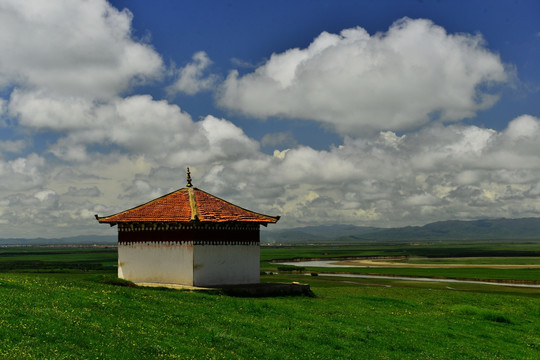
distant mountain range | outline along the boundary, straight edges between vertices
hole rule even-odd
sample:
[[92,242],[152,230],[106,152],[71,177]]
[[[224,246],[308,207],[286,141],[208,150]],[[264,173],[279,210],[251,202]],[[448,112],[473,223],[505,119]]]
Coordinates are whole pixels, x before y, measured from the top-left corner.
[[470,221],[460,221],[456,220],[435,222],[422,226],[411,226],[395,228],[386,228],[364,227],[348,225],[310,226],[277,231],[261,231],[261,243],[269,244],[311,243],[315,244],[330,243],[350,243],[372,241],[419,241],[442,240],[477,240],[540,239],[540,218],[529,218],[509,219],[503,218],[501,219],[489,219]]
[[80,236],[59,238],[35,238],[33,239],[17,238],[0,239],[0,246],[9,245],[24,245],[28,246],[47,245],[116,245],[117,241],[117,236],[115,235],[106,236],[90,235],[84,235]]
[[[266,244],[338,244],[377,241],[404,241],[408,242],[442,240],[509,240],[540,239],[540,218],[529,218],[509,219],[503,218],[501,219],[489,219],[470,221],[440,221],[421,226],[412,226],[393,228],[364,227],[351,225],[308,226],[276,231],[266,230],[261,230],[261,243]],[[14,238],[8,239],[0,239],[0,246],[7,245],[111,245],[117,244],[117,235],[106,236],[86,235],[54,239],[39,238],[33,239]]]

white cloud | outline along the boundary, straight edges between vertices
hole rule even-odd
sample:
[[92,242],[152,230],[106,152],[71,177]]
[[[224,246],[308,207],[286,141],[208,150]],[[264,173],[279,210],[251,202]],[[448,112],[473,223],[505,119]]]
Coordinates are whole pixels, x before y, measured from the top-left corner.
[[233,57],[233,58],[230,60],[233,65],[238,68],[246,68],[253,69],[257,67],[257,66],[251,63],[241,59]]
[[240,157],[258,150],[258,144],[246,136],[241,129],[226,120],[208,116],[200,121],[194,123],[190,116],[178,107],[163,100],[157,101],[148,95],[137,95],[125,98],[113,97],[106,103],[98,103],[82,98],[52,97],[48,94],[33,92],[22,93],[14,91],[10,104],[10,112],[19,118],[19,124],[36,131],[51,130],[63,135],[50,147],[50,151],[59,158],[68,161],[82,162],[89,160],[88,146],[103,146],[109,151],[114,150],[137,154],[142,154],[163,164],[184,164]]
[[[370,36],[361,28],[344,30],[340,35],[322,33],[309,47],[276,54],[252,73],[241,77],[232,73],[226,81],[219,100],[228,107],[257,117],[282,116],[312,119],[330,124],[346,135],[342,146],[319,150],[298,144],[290,132],[267,133],[258,143],[231,121],[210,115],[196,121],[180,107],[147,95],[124,95],[134,84],[159,77],[164,72],[161,57],[148,45],[131,38],[131,13],[117,10],[104,1],[4,1],[0,4],[0,88],[9,93],[9,102],[0,98],[0,123],[24,138],[0,140],[0,228],[3,236],[67,236],[79,233],[112,232],[96,223],[93,214],[107,215],[142,203],[185,185],[185,167],[190,165],[196,186],[252,210],[283,216],[278,227],[337,222],[370,225],[405,225],[444,219],[540,214],[540,119],[527,115],[514,119],[504,131],[461,125],[432,124],[400,136],[394,129],[413,129],[429,122],[433,116],[445,121],[459,120],[490,104],[495,99],[477,89],[493,83],[505,82],[507,75],[498,57],[486,49],[479,36],[451,35],[426,20],[403,20],[393,25],[387,33]],[[195,54],[192,62],[179,71],[175,90],[194,94],[216,85],[216,77],[207,74],[211,62],[205,52]],[[31,135],[50,132],[40,156],[33,152]],[[364,128],[374,132],[372,137],[358,136]],[[261,146],[275,152],[271,156],[260,151]]]
[[293,147],[297,145],[297,142],[292,133],[288,131],[286,132],[270,133],[266,134],[262,137],[260,142],[262,147],[274,147],[278,146]]
[[[529,151],[538,146],[540,131],[534,124],[540,124],[540,119],[528,116],[514,119],[503,132],[473,126],[457,125],[448,126],[436,125],[399,137],[390,132],[382,132],[374,139],[347,139],[342,146],[323,151],[301,146],[282,152],[276,151],[274,156],[260,155],[247,160],[221,161],[215,164],[202,164],[196,167],[194,182],[202,188],[246,207],[272,214],[279,214],[283,216],[279,226],[306,225],[316,223],[348,223],[385,226],[420,224],[439,220],[461,218],[539,216],[540,212],[538,185],[540,181],[540,151]],[[535,129],[516,147],[512,139],[517,128]]]
[[7,161],[0,160],[0,191],[11,191],[13,192],[26,190],[39,187],[45,183],[47,171],[44,158],[36,154],[31,154],[25,157],[20,157]]
[[70,186],[68,191],[64,194],[62,194],[67,196],[82,197],[97,197],[101,195],[101,191],[95,186],[87,188],[77,188],[73,186]]
[[148,45],[133,41],[131,37],[131,25],[132,15],[128,10],[118,11],[103,0],[80,1],[62,0],[44,2],[37,0],[24,1],[6,0],[0,3],[0,49],[4,49],[0,54],[0,86],[16,85],[28,89],[39,89],[55,95],[70,96],[81,96],[100,99],[105,99],[127,89],[132,85],[159,77],[163,70],[161,57]]
[[445,30],[427,20],[413,20],[405,18],[394,23],[386,33],[378,33],[371,36],[362,28],[345,29],[338,35],[323,32],[306,49],[292,49],[280,54],[273,54],[269,60],[252,73],[242,76],[235,71],[230,72],[218,96],[221,105],[244,114],[261,118],[279,116],[315,120],[335,126],[339,132],[350,135],[360,135],[366,131],[414,129],[435,119],[443,121],[455,121],[474,116],[477,111],[491,106],[498,97],[479,88],[505,82],[509,76],[498,56],[487,49],[480,35],[447,34]]
[[39,201],[43,203],[44,202],[49,201],[49,199],[58,197],[57,196],[57,195],[54,191],[50,190],[42,190],[34,194],[34,197],[38,199]]
[[18,118],[20,125],[36,130],[51,130],[59,132],[71,131],[83,127],[90,128],[92,124],[93,101],[80,97],[69,97],[55,96],[44,91],[21,91],[16,89],[12,92],[9,104],[9,112],[11,116]]
[[210,74],[205,77],[203,77],[205,70],[213,63],[208,56],[203,50],[194,54],[192,59],[193,61],[177,71],[178,78],[168,89],[169,94],[174,94],[178,92],[182,92],[190,95],[194,95],[202,91],[211,90],[217,82],[219,78],[216,74]]
[[539,134],[540,125],[537,119],[532,116],[528,115],[523,115],[510,122],[504,134],[508,140],[514,142],[516,146],[524,141],[536,140]]
[[[71,202],[61,198],[55,191],[48,189],[44,189],[26,194],[20,193],[12,194],[0,200],[0,213],[6,224],[6,229],[2,232],[4,237],[47,237],[70,236],[76,235],[80,231],[87,231],[93,215],[93,211],[100,208],[86,201]],[[77,228],[77,232],[73,231]]]
[[[506,129],[500,132],[466,125],[434,125],[400,137],[391,132],[382,132],[372,139],[347,138],[342,146],[323,151],[300,145],[272,156],[260,153],[255,142],[227,120],[210,117],[191,124],[192,133],[186,134],[198,140],[189,144],[178,143],[174,155],[178,161],[167,160],[154,149],[145,154],[134,149],[125,154],[92,152],[83,162],[74,161],[63,164],[47,161],[36,154],[0,163],[0,212],[10,228],[24,220],[28,225],[25,231],[38,234],[43,223],[50,223],[48,231],[68,236],[74,231],[66,225],[76,226],[79,232],[92,233],[103,231],[88,214],[106,215],[137,205],[185,185],[185,166],[190,165],[195,186],[249,209],[282,216],[278,227],[338,222],[380,226],[411,225],[446,219],[462,218],[538,216],[540,212],[540,151],[540,119],[530,116],[522,116],[511,121]],[[148,99],[140,99],[154,117],[161,104]],[[175,116],[181,118],[181,111],[167,108]],[[13,230],[4,229],[6,234]]]
[[122,194],[120,194],[119,199],[127,199],[132,202],[134,198],[135,199],[140,198],[140,194],[143,194],[148,197],[149,200],[156,198],[163,195],[168,192],[167,191],[158,187],[153,187],[149,182],[142,180],[136,179],[128,186]]
[[5,141],[0,141],[0,155],[2,152],[11,153],[18,153],[22,151],[26,146],[26,144],[24,140],[17,140],[13,141],[11,140],[7,140]]
[[[6,121],[7,111],[7,101],[1,98],[0,99],[0,127],[6,126],[7,125]],[[1,88],[1,83],[0,86]]]

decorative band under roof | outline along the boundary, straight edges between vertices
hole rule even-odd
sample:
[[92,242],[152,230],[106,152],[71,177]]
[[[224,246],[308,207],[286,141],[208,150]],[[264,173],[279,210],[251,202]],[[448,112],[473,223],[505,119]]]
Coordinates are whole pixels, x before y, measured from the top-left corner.
[[143,222],[139,223],[118,223],[118,231],[121,232],[146,231],[162,231],[185,230],[243,230],[250,231],[259,230],[259,224],[239,223],[186,223],[148,223]]
[[150,240],[138,241],[131,240],[127,241],[118,241],[119,246],[146,245],[162,245],[166,246],[177,245],[191,245],[202,246],[209,245],[207,246],[226,245],[240,245],[259,246],[261,242],[253,240],[246,241],[242,240],[193,240],[185,241],[181,240],[173,241],[160,241],[158,240],[154,241]]

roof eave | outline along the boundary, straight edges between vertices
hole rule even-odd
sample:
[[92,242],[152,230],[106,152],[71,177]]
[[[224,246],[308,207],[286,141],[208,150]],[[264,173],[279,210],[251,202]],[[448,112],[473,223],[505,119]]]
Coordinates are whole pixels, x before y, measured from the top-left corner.
[[206,223],[223,223],[227,222],[234,223],[256,223],[260,225],[266,226],[270,224],[276,223],[280,218],[280,216],[271,217],[269,216],[270,219],[267,221],[233,221],[229,220],[223,221],[208,221],[192,220],[187,222],[175,220],[161,220],[139,221],[109,221],[106,219],[110,217],[99,217],[96,213],[95,216],[96,220],[100,223],[105,223],[110,224],[111,227],[116,225],[119,223]]

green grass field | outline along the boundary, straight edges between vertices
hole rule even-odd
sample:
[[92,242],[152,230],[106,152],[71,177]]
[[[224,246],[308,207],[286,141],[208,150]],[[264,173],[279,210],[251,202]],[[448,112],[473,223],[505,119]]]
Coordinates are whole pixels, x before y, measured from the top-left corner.
[[[383,260],[387,262],[410,264],[439,264],[519,265],[540,265],[540,241],[527,241],[510,243],[486,241],[482,242],[457,242],[410,244],[380,244],[376,246],[370,244],[363,246],[359,245],[336,247],[262,247],[261,252],[261,270],[270,272],[279,270],[280,264],[268,262],[273,259],[288,259],[299,260],[309,258],[326,259],[324,258],[395,256],[404,257],[396,260],[390,259]],[[540,284],[540,269],[534,267],[517,269],[501,269],[480,267],[460,268],[426,268],[404,267],[400,268],[386,267],[366,267],[330,268],[302,266],[306,272],[366,274],[371,275],[382,275],[479,280],[511,281]]]
[[[0,358],[7,359],[276,359],[540,359],[540,290],[488,285],[454,284],[376,279],[351,279],[294,274],[261,276],[264,282],[295,281],[309,283],[316,297],[243,298],[226,296],[218,291],[196,292],[154,288],[129,287],[127,283],[116,279],[114,266],[115,249],[56,249],[46,254],[50,249],[15,249],[0,249],[0,260],[5,270],[0,271]],[[294,257],[310,252],[326,252],[333,249],[289,249],[288,254]],[[16,267],[25,260],[38,262],[36,268]],[[271,258],[263,247],[261,256],[267,260]],[[78,261],[91,266],[76,268]]]
[[446,241],[411,243],[380,243],[376,244],[370,243],[345,246],[322,247],[312,246],[283,246],[279,247],[265,246],[261,248],[261,260],[301,258],[326,258],[356,256],[395,256],[441,258],[456,257],[480,257],[484,258],[491,257],[533,257],[540,258],[540,241],[527,240],[510,242],[506,241],[493,241]]

